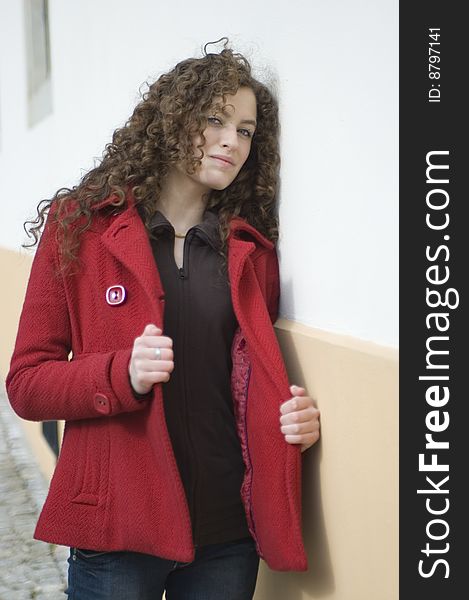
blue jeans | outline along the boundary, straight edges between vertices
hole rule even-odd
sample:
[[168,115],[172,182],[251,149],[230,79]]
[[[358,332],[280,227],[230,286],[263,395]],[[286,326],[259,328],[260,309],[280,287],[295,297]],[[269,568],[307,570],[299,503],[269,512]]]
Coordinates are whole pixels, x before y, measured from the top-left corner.
[[255,589],[259,564],[259,560],[253,539],[250,537],[226,543],[212,544],[196,548],[194,561],[188,563],[173,561],[146,554],[125,551],[113,552],[98,552],[75,548],[70,549],[67,593],[69,600],[161,600],[164,590],[167,600],[251,600]]

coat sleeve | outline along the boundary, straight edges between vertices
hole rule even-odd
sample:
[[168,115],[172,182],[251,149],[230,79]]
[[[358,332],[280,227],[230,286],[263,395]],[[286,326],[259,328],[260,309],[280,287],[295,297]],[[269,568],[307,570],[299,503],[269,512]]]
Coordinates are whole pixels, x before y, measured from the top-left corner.
[[58,271],[58,254],[56,228],[50,212],[33,261],[19,324],[16,341],[6,381],[7,394],[14,411],[24,419],[34,421],[85,419],[144,409],[148,401],[137,402],[133,395],[128,375],[128,366],[132,348],[102,353],[94,353],[69,361],[71,346],[71,329],[67,302],[62,275]]

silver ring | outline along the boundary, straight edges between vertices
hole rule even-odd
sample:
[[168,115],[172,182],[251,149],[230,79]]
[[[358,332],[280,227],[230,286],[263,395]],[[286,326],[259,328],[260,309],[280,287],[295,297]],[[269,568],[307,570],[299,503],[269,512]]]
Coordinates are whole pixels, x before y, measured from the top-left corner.
[[157,347],[155,349],[154,347],[155,355],[157,360],[161,360],[161,348]]

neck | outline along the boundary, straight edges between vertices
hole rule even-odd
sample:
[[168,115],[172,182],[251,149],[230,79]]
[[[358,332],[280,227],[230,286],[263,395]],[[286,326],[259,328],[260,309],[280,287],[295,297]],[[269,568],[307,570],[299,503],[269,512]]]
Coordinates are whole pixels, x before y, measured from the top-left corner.
[[208,200],[208,194],[209,190],[205,187],[174,169],[167,176],[156,204],[156,208],[168,219],[178,233],[184,233],[193,226],[201,222]]

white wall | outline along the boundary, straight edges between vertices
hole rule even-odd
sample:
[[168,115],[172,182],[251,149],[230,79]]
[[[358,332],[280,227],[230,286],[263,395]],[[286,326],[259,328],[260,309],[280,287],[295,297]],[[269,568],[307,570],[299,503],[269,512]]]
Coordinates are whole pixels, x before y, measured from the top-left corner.
[[203,43],[228,35],[233,47],[250,57],[260,78],[265,74],[273,76],[279,93],[282,125],[282,180],[280,204],[281,238],[279,246],[282,286],[281,316],[321,329],[346,334],[397,348],[398,174],[398,0],[292,0],[287,2],[240,0],[234,4],[219,4],[203,0],[194,3],[178,0],[162,3],[146,0],[49,0],[52,59],[53,113],[30,130],[26,124],[26,79],[23,1],[0,0],[0,245],[16,250],[25,239],[21,223],[33,214],[38,200],[51,196],[60,186],[73,185],[101,154],[114,129],[124,123],[138,100],[138,87],[188,56],[200,56]]

